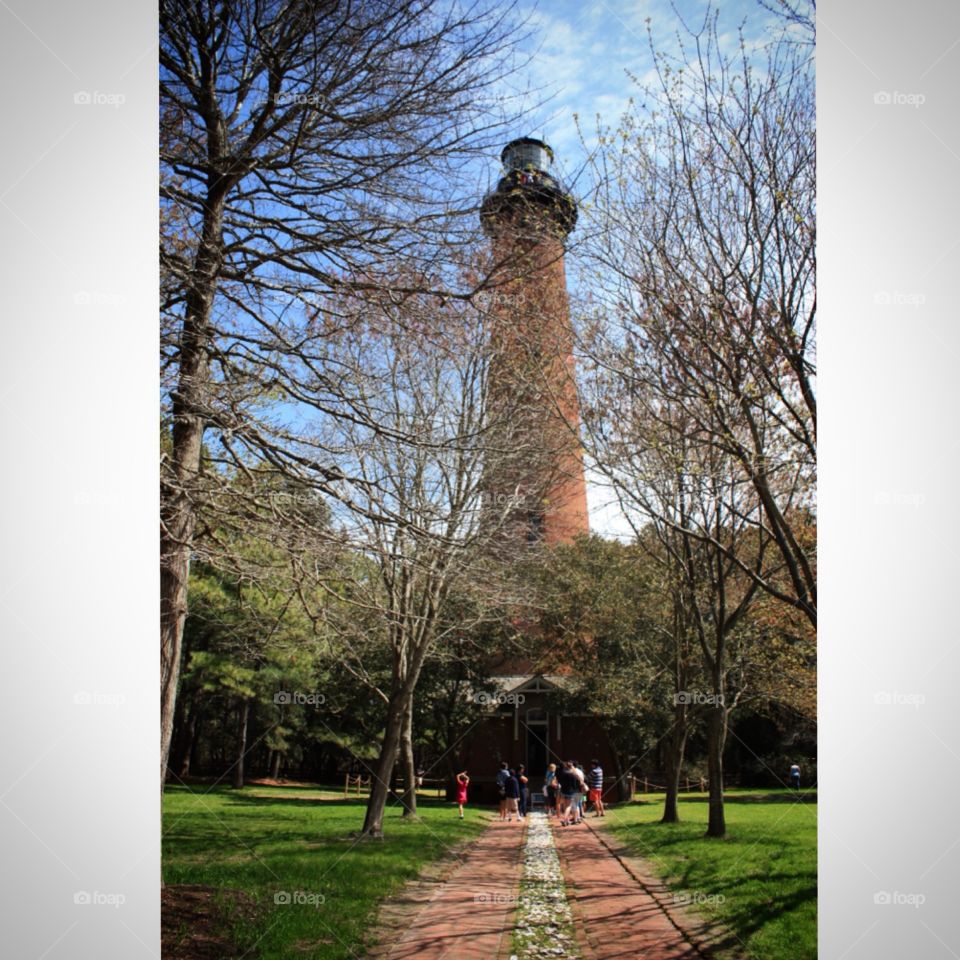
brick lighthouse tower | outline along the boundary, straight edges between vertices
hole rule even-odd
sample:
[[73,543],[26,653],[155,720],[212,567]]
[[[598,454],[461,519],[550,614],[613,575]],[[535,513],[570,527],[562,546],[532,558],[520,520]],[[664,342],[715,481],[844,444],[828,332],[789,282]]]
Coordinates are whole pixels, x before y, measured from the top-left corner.
[[[521,138],[508,143],[501,155],[504,171],[495,189],[483,199],[480,216],[482,228],[491,241],[493,261],[491,293],[486,298],[491,353],[488,400],[495,457],[484,484],[498,519],[507,521],[501,529],[507,546],[564,544],[589,531],[583,457],[578,435],[579,407],[574,376],[573,338],[564,267],[565,244],[578,219],[575,202],[558,178],[549,172],[553,157],[550,147],[539,139]],[[474,793],[481,802],[496,801],[495,777],[501,762],[526,765],[533,791],[538,790],[547,764],[567,758],[598,759],[606,771],[617,771],[615,754],[600,722],[588,713],[572,715],[559,709],[557,695],[570,688],[574,680],[559,646],[551,651],[539,624],[516,621],[519,635],[529,637],[531,652],[492,652],[489,676],[498,694],[462,747],[461,765],[470,768]]]
[[556,176],[548,172],[554,156],[546,142],[522,137],[507,144],[500,157],[505,171],[496,188],[485,197],[479,214],[483,230],[493,243],[495,293],[490,296],[492,361],[490,375],[492,405],[510,424],[510,442],[516,451],[516,462],[503,468],[491,484],[499,499],[512,496],[517,529],[531,541],[562,543],[589,532],[584,469],[578,435],[579,409],[574,376],[573,344],[564,263],[565,241],[577,222],[576,203]]

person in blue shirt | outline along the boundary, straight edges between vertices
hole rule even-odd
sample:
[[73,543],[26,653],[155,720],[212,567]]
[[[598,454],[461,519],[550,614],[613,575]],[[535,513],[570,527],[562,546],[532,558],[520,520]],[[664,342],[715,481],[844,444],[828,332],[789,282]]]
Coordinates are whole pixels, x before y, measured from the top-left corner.
[[558,797],[558,792],[556,768],[556,763],[550,763],[547,768],[544,780],[544,793],[547,815],[550,816],[557,813]]

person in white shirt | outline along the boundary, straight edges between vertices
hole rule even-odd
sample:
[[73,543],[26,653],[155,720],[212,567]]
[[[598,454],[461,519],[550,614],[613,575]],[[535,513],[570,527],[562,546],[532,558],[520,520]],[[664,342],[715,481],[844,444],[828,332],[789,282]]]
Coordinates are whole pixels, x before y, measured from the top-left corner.
[[799,764],[793,763],[790,768],[790,778],[792,787],[798,791],[800,788],[800,780],[801,770]]
[[577,807],[576,806],[577,813],[576,822],[579,823],[584,819],[584,805],[587,793],[586,779],[585,774],[580,763],[576,760],[574,770],[580,781],[580,792]]

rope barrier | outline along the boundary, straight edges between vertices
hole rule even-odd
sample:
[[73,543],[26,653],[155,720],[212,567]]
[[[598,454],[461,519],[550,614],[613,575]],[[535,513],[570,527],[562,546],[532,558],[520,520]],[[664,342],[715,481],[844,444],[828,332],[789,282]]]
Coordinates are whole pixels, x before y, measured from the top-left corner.
[[365,780],[360,774],[352,778],[348,773],[345,778],[344,797],[347,798],[350,786],[354,785],[356,789],[355,792],[356,796],[360,797],[360,786],[370,787],[372,778],[368,776]]
[[[701,777],[699,778],[684,778],[678,784],[678,792],[698,792],[703,793],[707,792],[709,785],[709,778]],[[668,791],[667,785],[658,784],[645,778],[641,780],[632,776],[627,776],[632,788],[631,793],[636,793],[638,785],[642,783],[642,793]],[[739,786],[737,783],[724,784],[724,789]]]
[[[371,785],[372,777],[365,778],[361,775],[353,777],[348,774],[345,776],[344,797],[348,797],[351,786],[355,787],[355,795],[359,797],[361,786],[367,788]],[[437,798],[442,797],[446,786],[446,781],[439,778],[431,778],[417,777],[416,780],[417,787],[422,787],[431,784],[435,784],[437,792]],[[404,779],[400,778],[397,782],[399,787],[402,789]]]

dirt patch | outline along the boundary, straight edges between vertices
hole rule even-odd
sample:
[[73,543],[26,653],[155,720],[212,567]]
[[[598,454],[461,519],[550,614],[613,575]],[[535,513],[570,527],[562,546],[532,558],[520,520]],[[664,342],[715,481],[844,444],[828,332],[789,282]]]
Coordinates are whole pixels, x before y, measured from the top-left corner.
[[168,885],[161,889],[161,954],[164,960],[213,960],[240,956],[242,951],[232,937],[231,919],[238,916],[253,920],[258,914],[256,902],[243,891],[221,889],[202,885]]

